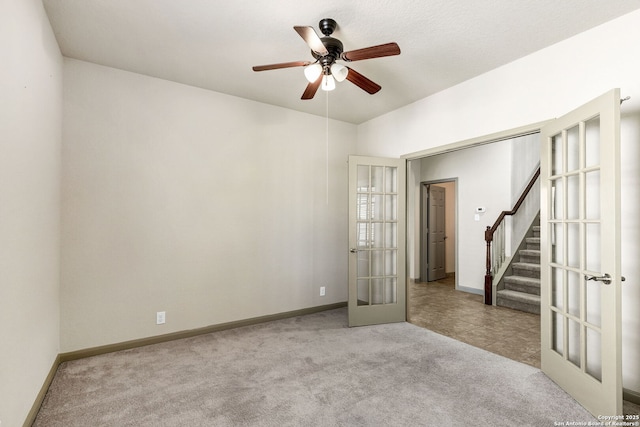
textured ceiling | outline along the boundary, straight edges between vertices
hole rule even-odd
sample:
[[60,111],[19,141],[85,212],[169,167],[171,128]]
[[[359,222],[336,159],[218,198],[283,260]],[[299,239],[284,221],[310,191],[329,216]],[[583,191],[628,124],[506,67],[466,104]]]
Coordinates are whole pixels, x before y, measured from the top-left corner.
[[313,26],[319,34],[318,21],[326,17],[335,19],[339,25],[333,36],[341,40],[347,51],[394,41],[398,43],[402,52],[399,56],[352,62],[351,67],[382,86],[382,90],[372,96],[347,81],[338,84],[337,89],[329,93],[330,117],[352,123],[360,123],[425,97],[639,8],[640,0],[330,0],[315,1],[299,0],[42,0],[64,56],[169,80],[322,116],[326,113],[327,94],[319,90],[313,100],[305,101],[299,99],[307,83],[301,67],[255,73],[251,66],[312,59],[309,48],[293,29],[294,25]]

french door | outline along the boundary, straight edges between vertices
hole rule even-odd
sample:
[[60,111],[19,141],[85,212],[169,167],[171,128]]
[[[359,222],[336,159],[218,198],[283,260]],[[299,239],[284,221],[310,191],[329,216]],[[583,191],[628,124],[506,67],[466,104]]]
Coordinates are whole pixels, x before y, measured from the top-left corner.
[[621,346],[621,290],[622,282],[620,258],[620,100],[619,89],[615,89],[558,119],[550,122],[541,131],[541,370],[558,384],[594,415],[622,415]]
[[406,321],[406,276],[405,255],[406,221],[405,217],[406,201],[406,161],[402,159],[395,159],[349,156],[349,285],[348,308],[349,326],[357,326]]

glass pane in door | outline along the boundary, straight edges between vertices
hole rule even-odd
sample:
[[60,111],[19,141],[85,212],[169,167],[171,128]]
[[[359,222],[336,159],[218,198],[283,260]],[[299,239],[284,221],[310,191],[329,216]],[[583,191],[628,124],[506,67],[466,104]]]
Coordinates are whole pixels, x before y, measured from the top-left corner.
[[586,241],[588,249],[585,254],[586,258],[586,270],[596,273],[601,270],[601,261],[600,245],[601,241],[600,230],[600,223],[590,223],[585,226],[586,232]]
[[551,215],[550,219],[562,219],[564,216],[564,202],[563,204],[564,196],[564,180],[561,178],[551,181],[551,190],[552,198],[551,203],[552,209],[550,213]]
[[572,175],[567,177],[567,206],[566,219],[579,219],[580,197],[580,190],[579,175]]
[[601,347],[601,334],[597,331],[588,327],[586,329],[586,372],[598,381],[602,381],[602,370]]
[[386,205],[385,210],[385,220],[392,221],[397,221],[397,214],[398,210],[397,203],[397,195],[387,195],[385,198]]
[[586,126],[585,135],[585,147],[586,167],[597,166],[600,162],[600,116],[596,116],[596,117],[585,122],[585,128]]
[[552,349],[561,355],[564,354],[564,317],[560,313],[556,312],[552,312]]
[[369,224],[365,222],[359,222],[356,227],[356,243],[358,249],[366,249],[369,244]]
[[358,192],[364,192],[368,191],[369,182],[370,182],[369,170],[368,166],[359,165],[357,169],[357,184],[356,184]]
[[580,144],[579,127],[575,126],[568,130],[567,131],[567,172],[575,170],[579,168],[580,148]]
[[397,248],[397,224],[395,223],[388,223],[384,225],[386,229],[385,239],[386,247],[391,248]]
[[386,278],[385,281],[385,304],[395,304],[397,301],[397,278]]
[[371,277],[379,277],[384,275],[384,251],[380,250],[371,251],[371,262],[372,266],[371,271]]
[[578,223],[566,223],[567,229],[567,265],[571,267],[578,268],[580,267],[580,257],[581,253],[580,248],[580,227]]
[[563,309],[564,294],[563,277],[563,270],[558,268],[552,268],[551,279],[551,305],[561,310]]
[[369,296],[370,292],[369,287],[369,279],[357,279],[357,305],[369,305]]
[[551,175],[557,175],[561,174],[564,170],[563,163],[563,141],[562,134],[559,134],[552,137],[551,148],[552,152],[551,167]]
[[384,177],[384,168],[380,166],[371,166],[371,185],[370,187],[372,192],[376,192],[380,193],[383,189]]
[[384,304],[384,284],[383,279],[377,278],[372,278],[371,281],[372,305],[380,304]]
[[370,266],[369,259],[370,253],[366,251],[362,251],[357,253],[357,275],[360,277],[370,277]]
[[586,194],[585,198],[586,208],[585,219],[600,219],[600,190],[599,186],[600,180],[600,174],[599,169],[591,172],[587,172],[585,175],[585,180]]
[[376,220],[383,220],[383,208],[384,210],[383,201],[383,196],[379,194],[374,194],[370,196],[372,200],[369,209],[371,213],[371,219]]
[[601,326],[601,314],[600,291],[600,283],[593,281],[586,281],[586,321],[592,325],[599,327]]
[[580,316],[581,286],[582,282],[579,274],[572,271],[567,271],[567,309],[568,313],[574,316],[578,317]]
[[366,220],[370,218],[370,213],[369,209],[370,209],[369,194],[358,194],[358,199],[357,203],[356,210],[357,219],[362,220]]
[[383,230],[385,224],[377,222],[371,224],[372,228],[371,246],[374,248],[384,248],[384,244],[385,236]]
[[398,171],[396,167],[386,167],[385,190],[386,193],[397,193],[397,177]]
[[397,250],[386,250],[385,253],[385,268],[384,275],[387,277],[395,277],[397,270]]
[[568,319],[568,360],[575,365],[579,367],[581,362],[580,355],[580,344],[581,340],[580,333],[580,324],[572,319]]
[[551,263],[562,264],[564,259],[564,247],[563,243],[564,239],[563,226],[561,223],[556,223],[554,224],[550,224],[552,236],[551,237],[552,252],[551,253]]

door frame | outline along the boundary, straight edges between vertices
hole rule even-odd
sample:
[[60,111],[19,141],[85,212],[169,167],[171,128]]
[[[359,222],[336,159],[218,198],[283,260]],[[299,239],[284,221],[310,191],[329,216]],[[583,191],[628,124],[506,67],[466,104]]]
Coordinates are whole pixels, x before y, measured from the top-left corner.
[[460,141],[406,154],[400,156],[408,161],[413,160],[417,160],[428,157],[452,152],[474,147],[493,143],[516,138],[533,134],[539,133],[543,126],[556,119],[550,119],[543,121],[482,136]]

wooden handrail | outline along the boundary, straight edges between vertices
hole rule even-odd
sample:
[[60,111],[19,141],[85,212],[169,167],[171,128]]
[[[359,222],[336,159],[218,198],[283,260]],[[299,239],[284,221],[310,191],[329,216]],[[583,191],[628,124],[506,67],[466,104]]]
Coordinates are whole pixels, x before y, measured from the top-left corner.
[[492,227],[487,226],[485,231],[486,251],[486,270],[484,288],[485,295],[484,300],[485,304],[492,305],[492,292],[493,278],[491,270],[492,261],[491,260],[491,246],[494,234],[506,216],[510,216],[515,215],[534,185],[540,174],[540,168],[538,167],[527,186],[512,209],[509,211],[502,211]]

